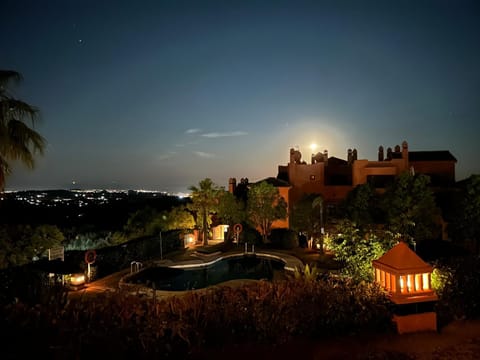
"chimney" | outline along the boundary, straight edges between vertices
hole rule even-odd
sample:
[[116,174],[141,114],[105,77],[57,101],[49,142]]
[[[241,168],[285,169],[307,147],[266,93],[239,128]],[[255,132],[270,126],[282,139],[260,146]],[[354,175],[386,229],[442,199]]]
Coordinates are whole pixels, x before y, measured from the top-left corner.
[[352,158],[352,149],[348,149],[347,154],[347,161],[350,165],[351,164],[353,159]]
[[328,163],[328,151],[329,150],[325,149],[323,155],[325,164],[326,163]]
[[355,160],[353,161],[357,160],[357,155],[358,157],[357,153],[357,149],[354,148],[352,154],[352,160]]
[[378,161],[383,161],[384,159],[384,150],[383,146],[379,146],[378,151]]
[[402,158],[408,160],[408,143],[405,141],[403,141],[402,144]]
[[236,189],[236,178],[230,178],[229,181],[228,191],[233,194],[234,194],[234,193]]

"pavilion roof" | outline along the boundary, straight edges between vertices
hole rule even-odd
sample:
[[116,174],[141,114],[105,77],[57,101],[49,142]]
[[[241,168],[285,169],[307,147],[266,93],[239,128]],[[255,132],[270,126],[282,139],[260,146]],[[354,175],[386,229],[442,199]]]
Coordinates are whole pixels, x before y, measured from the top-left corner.
[[402,273],[413,272],[417,273],[430,272],[433,270],[432,266],[421,259],[405,242],[401,241],[391,249],[378,259],[373,261],[374,267],[382,268],[385,270],[397,273]]

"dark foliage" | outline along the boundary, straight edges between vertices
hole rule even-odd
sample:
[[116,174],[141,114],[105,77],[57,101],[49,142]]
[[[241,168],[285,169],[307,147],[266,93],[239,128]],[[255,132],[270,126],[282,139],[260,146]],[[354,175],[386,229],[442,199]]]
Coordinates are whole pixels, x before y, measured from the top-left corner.
[[61,296],[58,297],[58,301],[62,300],[66,293],[66,289],[62,285],[60,281],[60,277],[53,278],[49,278],[47,272],[39,270],[36,266],[30,264],[25,266],[13,267],[0,271],[0,306],[13,303],[20,302],[31,305],[39,303],[45,303],[51,300],[52,297],[57,297],[61,293]]
[[[34,348],[36,355],[57,358],[89,358],[93,357],[138,358],[184,358],[198,350],[232,344],[260,343],[279,344],[300,336],[310,338],[326,338],[336,335],[357,333],[363,331],[387,331],[391,329],[391,313],[390,304],[381,290],[374,285],[365,283],[356,284],[344,279],[327,278],[321,281],[311,281],[300,279],[272,283],[262,281],[241,287],[233,288],[222,286],[203,291],[190,292],[183,296],[160,300],[121,293],[100,295],[94,298],[74,298],[67,303],[49,302],[32,306],[19,303],[2,308],[0,316],[4,347],[1,352],[8,358],[13,356],[24,357]],[[24,347],[25,339],[29,340],[29,347]]]
[[260,233],[255,229],[249,226],[243,226],[243,230],[240,234],[240,242],[251,244],[262,244],[262,237]]
[[297,232],[289,229],[272,229],[270,236],[270,241],[272,242],[272,246],[276,248],[283,249],[291,249],[295,248],[299,246],[299,241],[298,237]]
[[478,275],[480,272],[480,258],[472,256],[452,257],[438,262],[435,267],[440,271],[444,285],[443,289],[439,289],[439,301],[437,305],[437,310],[440,324],[444,324],[456,319],[476,319],[480,318],[480,278]]

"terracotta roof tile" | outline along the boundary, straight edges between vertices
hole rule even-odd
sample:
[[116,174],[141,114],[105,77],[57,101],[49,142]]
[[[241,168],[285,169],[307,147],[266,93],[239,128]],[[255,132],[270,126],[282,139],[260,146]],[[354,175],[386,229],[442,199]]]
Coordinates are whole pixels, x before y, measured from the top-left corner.
[[457,162],[457,159],[448,151],[412,151],[408,153],[409,161],[452,161]]

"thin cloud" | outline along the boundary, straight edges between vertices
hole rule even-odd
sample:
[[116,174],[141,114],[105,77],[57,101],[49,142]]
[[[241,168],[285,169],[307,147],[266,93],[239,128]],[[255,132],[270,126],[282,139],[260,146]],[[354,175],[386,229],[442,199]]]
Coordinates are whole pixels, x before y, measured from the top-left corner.
[[161,161],[169,159],[173,157],[176,153],[177,152],[167,152],[169,153],[162,154],[157,157],[157,159]]
[[208,153],[199,151],[194,151],[193,153],[197,156],[203,158],[214,158],[215,156],[216,155],[212,153]]
[[175,147],[180,148],[192,145],[195,145],[199,143],[199,141],[197,140],[192,140],[194,141],[190,141],[185,143],[178,143],[174,145]]
[[227,137],[243,136],[248,134],[247,132],[241,131],[235,131],[231,132],[223,132],[225,133],[214,132],[201,134],[202,137],[212,138]]
[[202,130],[201,129],[193,128],[189,129],[188,128],[185,132],[185,134],[193,134],[198,133]]

